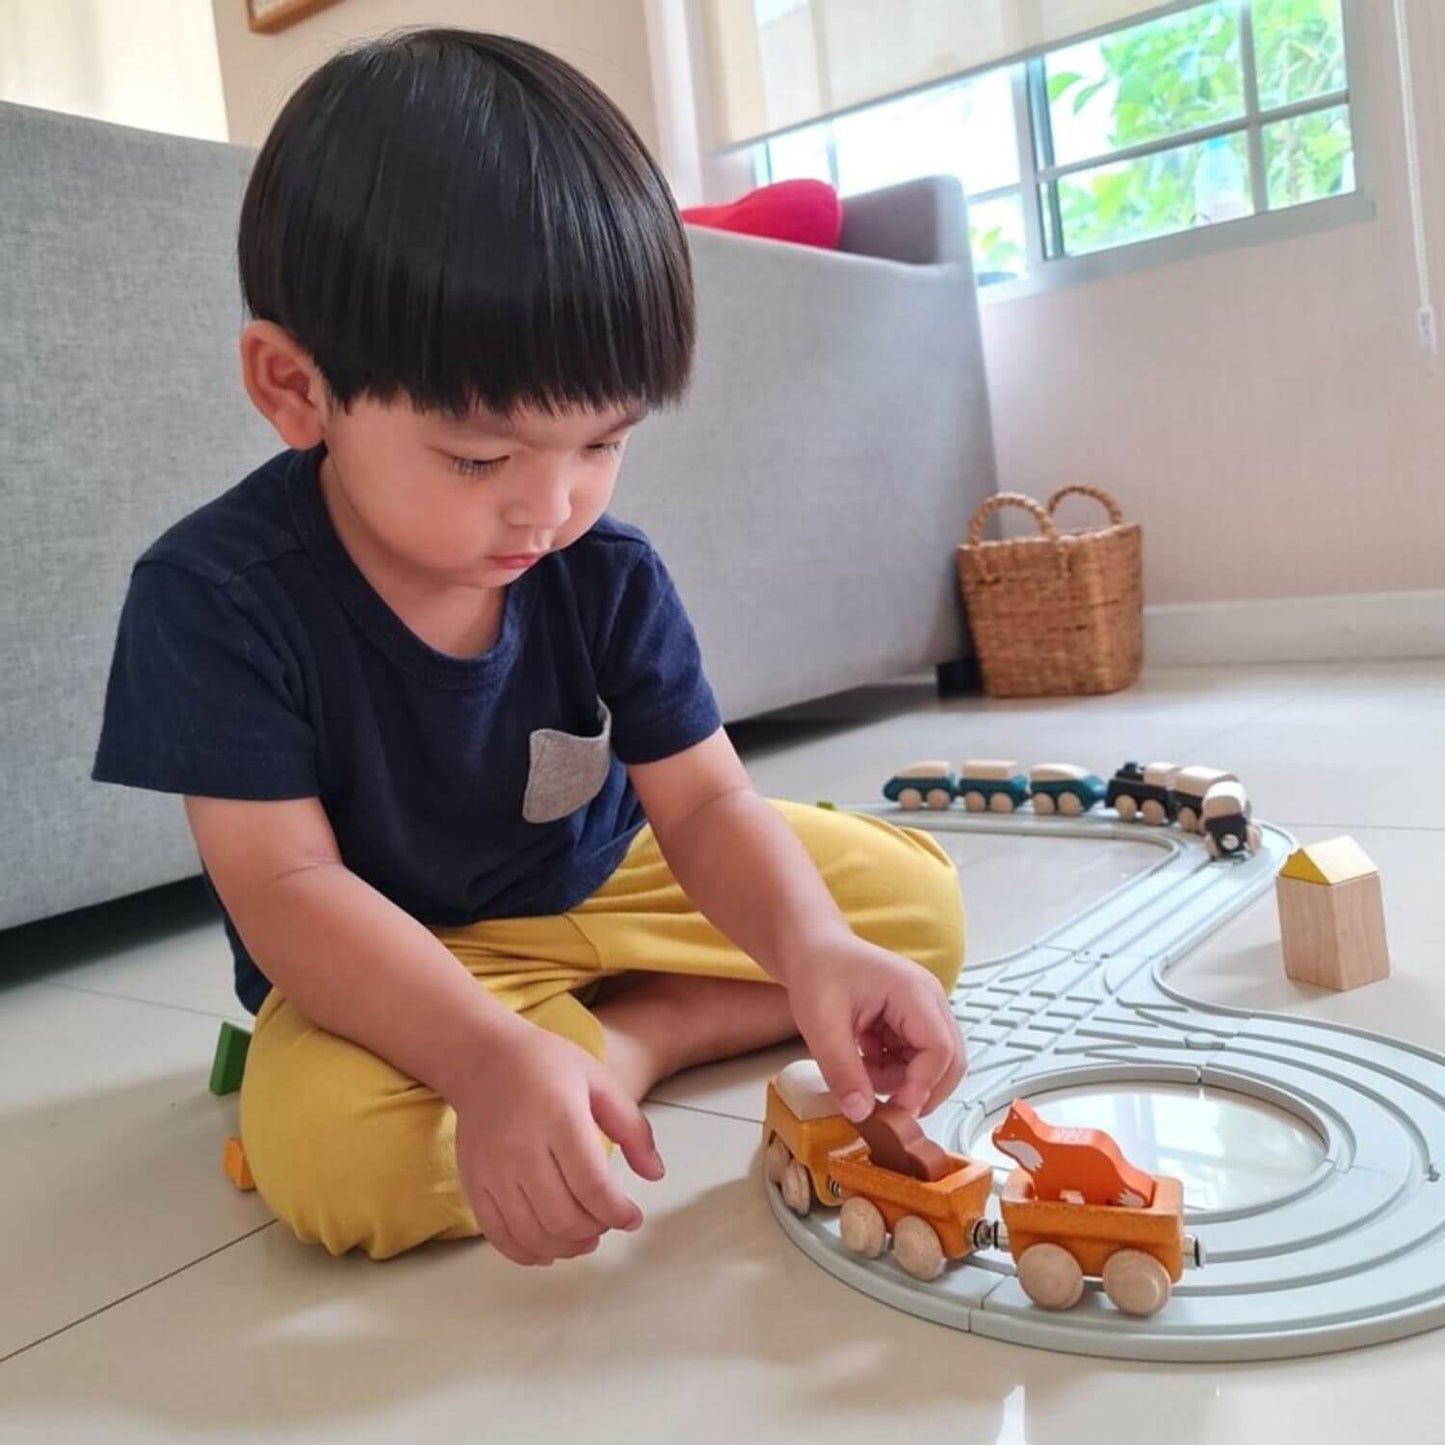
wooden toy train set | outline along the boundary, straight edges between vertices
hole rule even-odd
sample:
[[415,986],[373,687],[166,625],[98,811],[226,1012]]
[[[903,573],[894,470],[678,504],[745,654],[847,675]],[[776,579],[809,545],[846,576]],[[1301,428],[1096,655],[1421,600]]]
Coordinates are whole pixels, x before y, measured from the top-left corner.
[[1100,1130],[1057,1127],[1044,1122],[1025,1100],[1016,1100],[992,1137],[995,1145],[1018,1162],[1000,1193],[1001,1220],[985,1217],[994,1175],[989,1164],[945,1150],[925,1137],[911,1114],[882,1102],[867,1119],[852,1125],[837,1108],[814,1061],[806,1058],[786,1067],[768,1086],[764,1131],[765,1171],[793,1213],[805,1218],[815,1206],[839,1208],[843,1248],[863,1258],[878,1258],[890,1243],[897,1266],[917,1280],[932,1281],[946,1266],[986,1247],[1011,1253],[1020,1284],[1033,1303],[1050,1310],[1070,1309],[1082,1298],[1085,1277],[1099,1278],[1106,1297],[1126,1314],[1148,1318],[1164,1307],[1184,1268],[1203,1263],[1199,1243],[1183,1231],[1183,1187],[1176,1178],[1150,1175],[1126,1162],[1112,1138]]
[[1115,810],[1119,819],[1158,826],[1174,824],[1186,832],[1201,834],[1211,858],[1222,859],[1257,854],[1261,841],[1247,793],[1234,773],[1199,765],[1125,762],[1107,782],[1078,765],[1060,763],[1038,764],[1024,771],[1016,761],[969,759],[955,772],[945,760],[930,760],[911,764],[887,779],[882,796],[906,810],[946,810],[959,800],[969,812],[1008,813],[1029,804],[1037,815],[1079,816],[1101,805]]
[[[986,1338],[1086,1355],[1189,1362],[1284,1358],[1372,1344],[1445,1325],[1445,1232],[1440,1229],[1439,1181],[1445,1177],[1445,1054],[1328,1020],[1223,1007],[1190,996],[1169,977],[1173,967],[1225,921],[1273,888],[1278,898],[1284,972],[1322,987],[1349,989],[1389,976],[1378,868],[1348,837],[1299,846],[1284,829],[1256,820],[1240,779],[1213,767],[1125,763],[1106,780],[1074,764],[918,762],[888,778],[883,801],[849,808],[934,832],[1138,840],[1154,859],[1021,948],[969,962],[948,1004],[969,1042],[969,1072],[923,1125],[885,1103],[856,1127],[837,1110],[812,1059],[799,1061],[769,1082],[762,1137],[766,1199],[782,1231],[814,1264],[883,1305]],[[1147,1095],[1158,1088],[1215,1092],[1274,1111],[1313,1143],[1296,1172],[1256,1180],[1226,1203],[1186,1196],[1186,1181],[1136,1168],[1101,1130],[1055,1127],[1029,1104],[1063,1090],[1104,1087]]]

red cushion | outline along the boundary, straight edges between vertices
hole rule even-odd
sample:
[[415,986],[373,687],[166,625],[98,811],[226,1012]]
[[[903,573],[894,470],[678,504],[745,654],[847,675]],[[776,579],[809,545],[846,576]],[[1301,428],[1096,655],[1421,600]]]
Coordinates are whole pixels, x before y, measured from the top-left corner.
[[817,180],[801,179],[778,182],[756,189],[729,205],[696,207],[681,211],[684,222],[756,236],[833,249],[838,247],[842,224],[842,204],[834,187]]

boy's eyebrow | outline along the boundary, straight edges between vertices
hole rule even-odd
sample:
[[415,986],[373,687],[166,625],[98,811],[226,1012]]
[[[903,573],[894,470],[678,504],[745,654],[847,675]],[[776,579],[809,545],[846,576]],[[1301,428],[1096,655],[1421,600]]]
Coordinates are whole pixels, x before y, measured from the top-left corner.
[[[469,432],[480,431],[493,436],[513,436],[516,430],[514,423],[505,416],[490,413],[466,419],[443,417],[440,424],[447,430],[455,432]],[[638,425],[650,414],[644,405],[631,409],[611,425],[603,429],[601,436]]]

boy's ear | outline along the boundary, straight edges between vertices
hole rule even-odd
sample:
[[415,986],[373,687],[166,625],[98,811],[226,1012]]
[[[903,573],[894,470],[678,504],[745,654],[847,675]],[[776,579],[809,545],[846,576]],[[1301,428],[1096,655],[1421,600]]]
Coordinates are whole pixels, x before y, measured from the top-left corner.
[[330,403],[325,381],[309,355],[284,329],[272,322],[262,320],[249,322],[239,336],[243,381],[252,402],[289,447],[306,451],[323,441]]

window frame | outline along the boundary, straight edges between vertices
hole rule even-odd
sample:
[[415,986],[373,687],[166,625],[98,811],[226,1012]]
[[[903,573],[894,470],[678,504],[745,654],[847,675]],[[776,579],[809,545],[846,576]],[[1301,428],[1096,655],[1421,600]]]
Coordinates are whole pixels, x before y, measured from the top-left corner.
[[[1377,209],[1371,197],[1375,173],[1371,128],[1374,88],[1365,38],[1362,0],[1340,0],[1347,88],[1261,110],[1250,0],[1237,0],[1245,114],[1234,119],[1060,166],[1052,163],[1052,134],[1044,55],[1010,65],[1020,180],[1014,184],[968,195],[969,207],[1000,198],[1021,198],[1028,268],[1026,275],[977,288],[980,300],[991,304],[1091,280],[1104,279],[1220,252],[1297,237],[1373,220]],[[1046,254],[1046,228],[1052,228],[1053,244],[1062,251],[1062,229],[1057,180],[1107,164],[1138,159],[1221,136],[1244,133],[1247,139],[1254,215],[1190,228],[1161,237],[1116,244],[1084,255]],[[1342,105],[1348,107],[1356,188],[1349,193],[1276,209],[1268,209],[1268,175],[1263,148],[1266,126]],[[755,148],[759,184],[771,179],[770,154],[766,141]],[[835,188],[839,179],[832,122],[824,122],[830,172]]]

